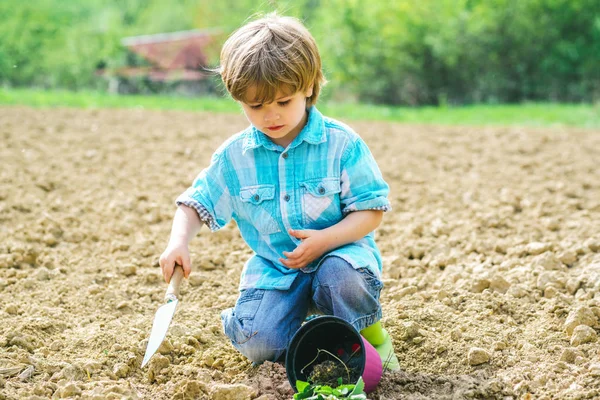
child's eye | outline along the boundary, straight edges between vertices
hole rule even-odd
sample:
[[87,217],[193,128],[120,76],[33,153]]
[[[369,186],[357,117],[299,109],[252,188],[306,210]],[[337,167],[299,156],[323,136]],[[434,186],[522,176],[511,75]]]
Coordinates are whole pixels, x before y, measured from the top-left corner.
[[252,109],[260,109],[262,106],[262,104],[257,104],[259,105],[250,105],[248,106]]
[[285,106],[289,104],[290,102],[290,100],[285,100],[287,101],[282,101],[277,103],[281,106]]

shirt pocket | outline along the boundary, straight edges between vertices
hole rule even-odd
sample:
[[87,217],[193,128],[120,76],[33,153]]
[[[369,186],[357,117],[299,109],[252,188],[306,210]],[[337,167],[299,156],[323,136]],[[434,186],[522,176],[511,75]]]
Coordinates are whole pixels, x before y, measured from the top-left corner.
[[277,205],[275,201],[275,185],[264,184],[266,185],[258,185],[243,187],[240,190],[240,197],[245,213],[246,219],[262,234],[267,235],[279,232],[281,231],[278,223],[274,216],[277,210]]
[[308,180],[300,183],[302,193],[301,198],[303,219],[304,227],[308,229],[316,229],[330,226],[340,221],[342,217],[340,201],[341,184],[338,178],[323,178]]

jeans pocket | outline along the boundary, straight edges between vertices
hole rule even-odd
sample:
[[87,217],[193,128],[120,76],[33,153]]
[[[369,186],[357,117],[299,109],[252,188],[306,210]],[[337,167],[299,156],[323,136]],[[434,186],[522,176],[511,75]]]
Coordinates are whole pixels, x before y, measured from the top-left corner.
[[234,308],[226,310],[221,315],[225,332],[228,337],[236,344],[242,344],[258,333],[253,331],[254,320],[262,301],[264,294],[264,290],[258,289],[245,289],[240,295]]

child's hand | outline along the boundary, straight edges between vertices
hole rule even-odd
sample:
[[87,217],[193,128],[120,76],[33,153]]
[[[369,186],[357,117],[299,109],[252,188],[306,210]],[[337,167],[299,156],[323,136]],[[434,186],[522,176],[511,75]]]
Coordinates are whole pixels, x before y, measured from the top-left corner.
[[174,270],[175,264],[181,265],[183,268],[185,278],[188,278],[191,271],[191,265],[189,252],[187,244],[183,242],[177,242],[171,243],[171,241],[160,257],[159,262],[165,282],[169,283]]
[[282,258],[279,259],[282,264],[289,268],[298,269],[306,266],[329,250],[330,244],[328,237],[323,231],[315,230],[293,230],[289,229],[289,234],[303,241],[293,252],[282,252],[286,259]]

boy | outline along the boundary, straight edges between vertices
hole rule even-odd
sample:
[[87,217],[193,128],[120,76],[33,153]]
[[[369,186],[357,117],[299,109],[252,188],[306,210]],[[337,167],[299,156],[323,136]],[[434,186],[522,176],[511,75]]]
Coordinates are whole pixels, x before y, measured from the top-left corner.
[[256,364],[266,360],[275,361],[283,355],[292,337],[305,318],[310,307],[315,307],[322,313],[341,317],[353,325],[378,350],[387,369],[399,370],[390,337],[380,324],[381,258],[372,233],[390,206],[387,196],[389,189],[365,143],[349,127],[321,115],[315,106],[321,87],[325,82],[321,69],[321,59],[314,39],[297,19],[272,14],[244,26],[232,34],[223,46],[219,72],[227,90],[240,104],[251,125],[225,142],[214,154],[210,165],[199,174],[191,187],[178,198],[169,244],[159,259],[165,281],[169,281],[176,263],[182,265],[186,278],[191,271],[188,243],[204,224],[215,232],[234,218],[243,238],[256,254],[244,265],[239,288],[241,292],[235,306],[221,313],[224,330],[235,348]]

